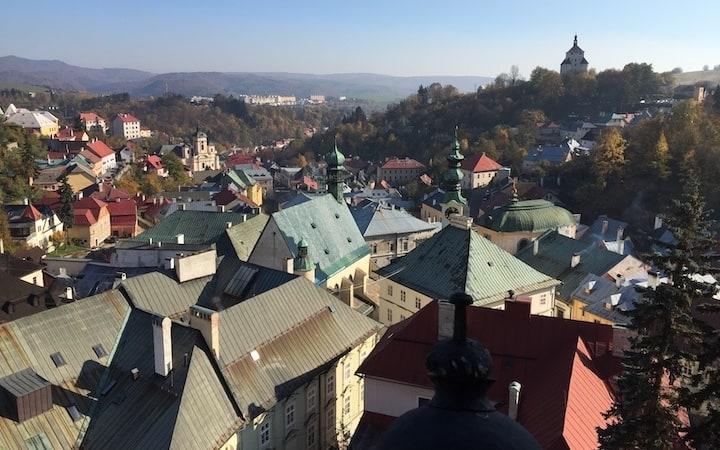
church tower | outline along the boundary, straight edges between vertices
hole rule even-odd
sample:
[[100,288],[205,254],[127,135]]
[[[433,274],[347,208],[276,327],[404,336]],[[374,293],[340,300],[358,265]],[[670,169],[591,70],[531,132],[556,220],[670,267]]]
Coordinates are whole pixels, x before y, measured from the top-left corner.
[[573,45],[566,53],[566,57],[561,64],[560,71],[561,75],[573,73],[585,73],[588,69],[588,62],[584,56],[584,52],[578,45],[577,35],[575,35]]
[[448,164],[448,169],[443,175],[441,181],[441,187],[445,193],[443,201],[440,205],[445,217],[445,221],[449,221],[451,215],[458,215],[467,217],[469,212],[468,208],[467,201],[462,195],[461,188],[461,182],[464,175],[460,168],[464,157],[460,151],[460,146],[457,134],[457,126],[455,129],[454,139],[451,151],[447,158]]
[[338,148],[336,141],[333,150],[326,154],[325,159],[327,166],[327,180],[328,192],[340,203],[344,203],[344,194],[343,189],[344,179],[343,175],[345,158]]

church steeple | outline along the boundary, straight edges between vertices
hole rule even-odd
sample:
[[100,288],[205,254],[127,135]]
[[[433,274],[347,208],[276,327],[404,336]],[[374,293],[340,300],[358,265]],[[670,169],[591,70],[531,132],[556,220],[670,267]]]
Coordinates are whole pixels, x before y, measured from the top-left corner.
[[447,158],[448,164],[448,169],[444,174],[442,178],[441,186],[445,192],[444,202],[456,201],[465,204],[466,200],[462,197],[461,190],[461,182],[463,174],[460,168],[464,157],[460,151],[460,146],[457,133],[458,129],[456,125],[454,139],[451,151]]
[[327,178],[328,192],[334,196],[339,203],[344,203],[343,188],[343,177],[345,157],[338,148],[336,140],[335,140],[333,150],[326,154],[325,158],[327,165]]
[[578,45],[577,38],[577,34],[575,34],[574,39],[574,44],[572,45],[576,46]]

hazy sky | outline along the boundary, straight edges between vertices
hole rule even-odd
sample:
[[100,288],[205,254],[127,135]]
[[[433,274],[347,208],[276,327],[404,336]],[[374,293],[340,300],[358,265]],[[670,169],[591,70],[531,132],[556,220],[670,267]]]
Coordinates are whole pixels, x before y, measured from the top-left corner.
[[6,0],[0,6],[0,56],[9,54],[36,59],[59,59],[72,64],[93,67],[128,67],[158,72],[181,71],[273,71],[317,73],[366,72],[400,75],[497,75],[516,63],[525,76],[537,65],[557,69],[576,32],[591,66],[600,70],[623,65],[631,61],[652,63],[660,72],[679,66],[687,71],[720,64],[720,2],[716,0],[594,1],[515,0],[511,1],[453,0],[436,1],[412,0],[307,1],[245,0],[222,0],[18,1]]

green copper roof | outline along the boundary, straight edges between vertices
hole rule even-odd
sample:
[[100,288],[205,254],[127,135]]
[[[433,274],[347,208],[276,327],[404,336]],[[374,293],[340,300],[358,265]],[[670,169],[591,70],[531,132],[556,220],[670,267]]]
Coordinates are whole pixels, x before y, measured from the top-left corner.
[[307,244],[310,263],[316,268],[316,281],[320,282],[363,257],[369,254],[370,250],[358,228],[347,206],[343,203],[338,203],[333,196],[325,194],[275,213],[272,216],[293,255],[298,255],[297,245],[302,238]]
[[446,298],[449,293],[462,291],[472,296],[477,306],[484,306],[501,300],[507,296],[509,290],[513,290],[516,294],[523,294],[551,287],[560,283],[550,277],[539,272],[479,235],[474,231],[448,226],[406,255],[378,271],[380,275],[434,298]]
[[247,175],[244,171],[240,170],[232,170],[232,169],[227,172],[226,176],[232,183],[236,185],[241,189],[246,189],[253,185],[257,182],[251,177]]
[[486,217],[484,223],[485,227],[496,231],[507,232],[542,232],[560,227],[572,225],[576,223],[574,216],[567,210],[545,200],[529,200],[525,201],[512,201],[504,206],[491,211]]
[[329,167],[339,167],[343,165],[345,161],[345,157],[342,153],[338,148],[336,142],[333,149],[325,155],[325,159]]

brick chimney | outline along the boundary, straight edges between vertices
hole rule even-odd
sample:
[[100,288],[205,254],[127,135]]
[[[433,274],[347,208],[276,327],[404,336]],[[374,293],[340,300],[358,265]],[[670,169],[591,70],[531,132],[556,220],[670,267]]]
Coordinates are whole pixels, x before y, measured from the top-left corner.
[[579,264],[581,260],[581,256],[580,253],[574,253],[571,258],[571,262],[570,266],[571,268],[575,268]]

